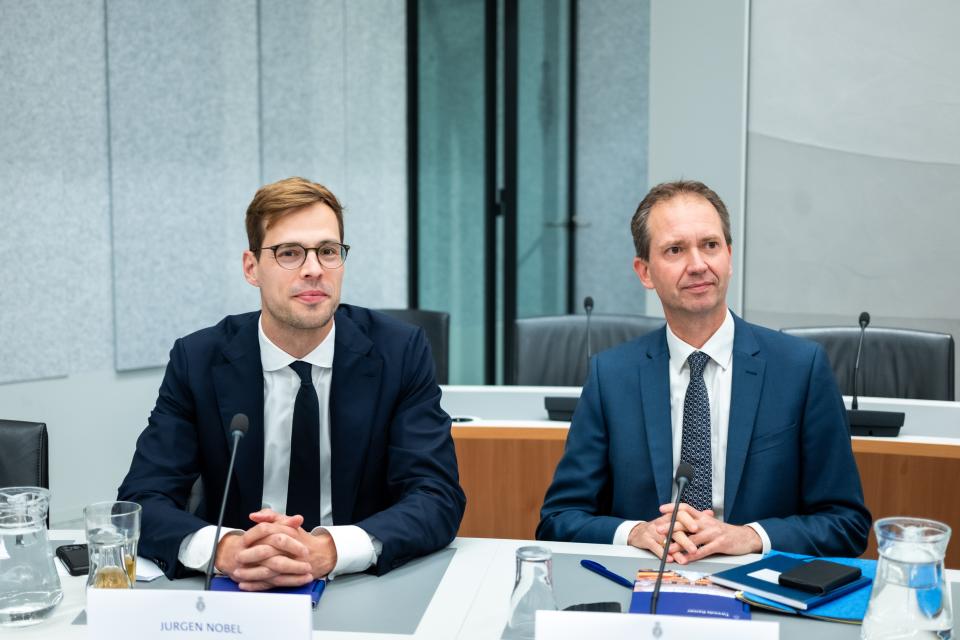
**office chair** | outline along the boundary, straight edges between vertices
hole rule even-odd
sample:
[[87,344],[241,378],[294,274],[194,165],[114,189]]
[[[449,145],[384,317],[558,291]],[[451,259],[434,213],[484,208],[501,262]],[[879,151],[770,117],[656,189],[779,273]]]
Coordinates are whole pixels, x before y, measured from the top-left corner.
[[[861,357],[858,395],[865,396],[954,401],[955,397],[955,350],[953,337],[949,334],[913,330],[877,327],[868,327],[865,333]],[[824,347],[843,395],[854,395],[854,368],[860,332],[859,327],[811,327],[807,328],[784,328],[781,332],[818,342]]]
[[25,486],[36,486],[49,489],[48,462],[48,444],[47,431],[45,423],[4,420],[0,419],[0,487]]
[[[587,328],[585,315],[567,315],[518,319],[515,323],[515,345],[512,383],[520,385],[563,386],[582,386],[587,374]],[[637,315],[605,314],[593,314],[590,321],[591,355],[662,327],[665,323],[664,319]]]
[[449,347],[449,335],[450,315],[444,312],[415,309],[378,309],[378,311],[401,321],[421,327],[424,331],[430,344],[435,365],[437,384],[447,384],[449,375],[449,363],[448,359]]

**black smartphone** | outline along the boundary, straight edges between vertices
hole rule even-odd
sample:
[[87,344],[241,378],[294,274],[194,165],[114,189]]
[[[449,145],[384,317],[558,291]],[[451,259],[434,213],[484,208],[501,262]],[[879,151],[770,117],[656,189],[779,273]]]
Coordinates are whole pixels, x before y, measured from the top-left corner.
[[62,562],[71,576],[87,575],[89,571],[89,566],[88,549],[86,544],[72,544],[59,546],[56,550],[56,555]]

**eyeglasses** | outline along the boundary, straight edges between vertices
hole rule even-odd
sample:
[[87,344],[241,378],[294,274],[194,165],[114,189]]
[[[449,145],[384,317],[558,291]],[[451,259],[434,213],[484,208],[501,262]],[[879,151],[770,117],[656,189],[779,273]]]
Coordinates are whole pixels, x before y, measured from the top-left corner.
[[307,255],[310,251],[314,251],[321,266],[326,269],[336,269],[342,267],[351,246],[335,242],[326,242],[317,247],[307,248],[297,243],[284,243],[267,247],[262,247],[256,251],[269,250],[273,251],[277,263],[282,267],[289,270],[299,269],[305,262]]

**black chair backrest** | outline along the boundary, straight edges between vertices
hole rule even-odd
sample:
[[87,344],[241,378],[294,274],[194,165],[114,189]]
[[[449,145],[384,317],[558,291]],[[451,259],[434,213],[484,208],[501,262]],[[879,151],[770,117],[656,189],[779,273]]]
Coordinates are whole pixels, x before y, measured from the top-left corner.
[[[579,386],[584,383],[587,373],[586,315],[567,315],[518,319],[515,324],[516,342],[512,383],[520,385],[563,386]],[[594,354],[663,327],[665,319],[636,315],[606,314],[593,314],[590,321],[591,350]]]
[[444,312],[415,309],[377,309],[381,312],[404,322],[418,326],[423,329],[430,344],[435,365],[437,382],[441,384],[447,384],[449,376],[449,335],[450,315]]
[[46,423],[29,422],[0,419],[0,487],[25,486],[37,486],[49,489],[48,462],[48,443]]
[[[860,385],[857,390],[859,396],[866,396],[954,401],[955,397],[954,371],[955,363],[954,338],[948,334],[923,331],[877,327],[868,327],[865,333],[860,365]],[[854,368],[860,332],[859,327],[812,327],[781,329],[784,333],[816,341],[824,347],[843,395],[854,395]]]

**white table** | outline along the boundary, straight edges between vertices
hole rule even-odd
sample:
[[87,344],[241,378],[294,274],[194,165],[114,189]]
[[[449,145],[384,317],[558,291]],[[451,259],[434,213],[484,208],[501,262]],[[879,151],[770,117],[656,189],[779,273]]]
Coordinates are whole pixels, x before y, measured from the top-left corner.
[[[458,538],[451,545],[456,551],[414,634],[378,634],[324,631],[313,633],[316,638],[352,640],[371,638],[378,640],[409,640],[432,639],[494,640],[500,637],[509,612],[509,596],[513,585],[516,548],[528,544],[540,544],[550,547],[555,553],[637,559],[636,566],[655,564],[652,554],[632,548],[608,545],[469,538]],[[86,626],[71,624],[85,607],[85,577],[61,577],[64,591],[64,599],[49,619],[38,625],[16,629],[4,628],[0,633],[9,638],[42,638],[48,640],[87,637]],[[815,628],[818,639],[859,637],[859,627],[826,623],[786,616],[775,616],[781,623],[781,637],[787,640],[789,635],[798,635],[796,625],[801,625],[805,634]],[[575,579],[583,590],[582,602],[610,599],[596,593],[605,589],[622,589],[585,571]],[[730,565],[753,560],[759,556],[744,556],[739,558],[721,557],[711,558],[710,562]],[[389,602],[372,603],[369,610],[380,615],[389,615]],[[82,533],[61,531],[51,533],[51,539],[63,539]],[[960,571],[947,571],[950,582],[960,581]],[[794,625],[793,634],[783,634],[784,625]],[[366,580],[378,580],[372,576],[362,576]],[[328,588],[336,589],[335,581]],[[560,602],[561,607],[571,603]],[[763,616],[755,611],[755,617]]]

